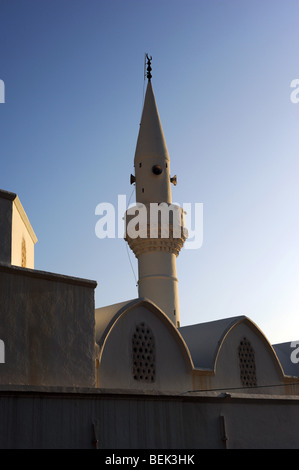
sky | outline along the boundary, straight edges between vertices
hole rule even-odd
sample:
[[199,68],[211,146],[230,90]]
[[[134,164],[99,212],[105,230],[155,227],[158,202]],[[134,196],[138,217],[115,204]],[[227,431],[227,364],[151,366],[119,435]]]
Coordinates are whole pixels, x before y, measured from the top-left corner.
[[0,0],[0,79],[5,85],[5,103],[0,103],[0,188],[18,194],[38,238],[35,253],[35,269],[96,280],[95,305],[99,307],[137,298],[137,261],[121,238],[98,239],[95,232],[97,204],[110,203],[117,207],[118,195],[125,195],[129,203],[134,201],[134,188],[130,183],[145,87],[144,70],[145,52],[152,56],[152,83],[171,160],[171,173],[177,175],[178,185],[172,187],[173,200],[179,204],[203,204],[203,242],[200,248],[182,250],[177,259],[182,326],[242,315],[248,316],[262,331],[272,344],[299,339],[299,184],[298,141],[299,103],[291,99],[291,82],[299,77],[298,49],[299,39],[299,0]]

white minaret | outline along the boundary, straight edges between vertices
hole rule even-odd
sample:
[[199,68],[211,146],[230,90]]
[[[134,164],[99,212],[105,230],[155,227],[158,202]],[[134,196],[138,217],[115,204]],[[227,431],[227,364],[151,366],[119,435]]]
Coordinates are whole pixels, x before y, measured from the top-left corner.
[[[136,206],[126,212],[126,234],[125,238],[138,260],[138,268],[139,274],[138,287],[139,297],[146,298],[154,302],[169,318],[176,327],[180,326],[180,318],[176,258],[186,238],[183,211],[179,206],[172,206],[171,183],[176,184],[176,177],[170,178],[170,160],[151,82],[151,58],[147,58],[147,75],[148,81],[134,160],[135,176],[131,175],[131,182],[136,184]],[[135,232],[131,233],[134,226]]]

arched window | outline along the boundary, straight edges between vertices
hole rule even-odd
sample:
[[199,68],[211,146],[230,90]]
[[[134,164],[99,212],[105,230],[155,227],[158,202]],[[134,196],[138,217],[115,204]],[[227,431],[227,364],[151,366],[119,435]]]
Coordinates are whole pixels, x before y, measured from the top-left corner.
[[248,339],[244,337],[240,342],[238,350],[240,371],[240,377],[243,387],[253,387],[257,386],[256,370],[255,357],[254,351]]
[[21,267],[26,267],[26,243],[24,238],[22,239],[21,256]]
[[136,327],[134,332],[132,336],[132,372],[134,380],[139,381],[150,383],[155,382],[156,369],[155,348],[155,342],[153,334],[150,328],[144,323],[139,323]]

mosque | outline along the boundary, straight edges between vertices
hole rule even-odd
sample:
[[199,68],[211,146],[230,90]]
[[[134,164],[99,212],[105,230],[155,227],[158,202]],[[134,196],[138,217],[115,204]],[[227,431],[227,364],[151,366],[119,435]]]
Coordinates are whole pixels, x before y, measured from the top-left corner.
[[[147,60],[147,86],[134,159],[135,174],[130,177],[136,191],[136,205],[125,213],[125,239],[138,261],[138,298],[95,309],[94,296],[97,281],[34,270],[34,248],[37,238],[17,194],[0,189],[0,448],[79,448],[116,449],[299,448],[299,365],[291,343],[271,345],[262,331],[246,315],[181,327],[176,259],[188,235],[185,225],[183,209],[172,203],[172,185],[176,183],[176,176],[171,176],[169,155],[152,86],[151,57]],[[152,207],[161,209],[153,225]]]

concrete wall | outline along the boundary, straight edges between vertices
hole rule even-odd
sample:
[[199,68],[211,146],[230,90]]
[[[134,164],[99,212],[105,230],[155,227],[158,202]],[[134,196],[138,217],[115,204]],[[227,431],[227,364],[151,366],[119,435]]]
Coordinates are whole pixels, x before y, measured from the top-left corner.
[[54,385],[59,386],[95,386],[95,350],[94,289],[97,283],[78,279],[31,270],[0,265],[0,339],[5,343],[5,363],[0,365],[0,384]]
[[111,449],[111,455],[118,449],[235,449],[241,448],[276,449],[299,449],[299,399],[239,397],[223,398],[219,396],[177,396],[104,394],[90,391],[32,390],[5,391],[0,389],[0,448],[4,449],[35,448]]

